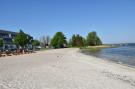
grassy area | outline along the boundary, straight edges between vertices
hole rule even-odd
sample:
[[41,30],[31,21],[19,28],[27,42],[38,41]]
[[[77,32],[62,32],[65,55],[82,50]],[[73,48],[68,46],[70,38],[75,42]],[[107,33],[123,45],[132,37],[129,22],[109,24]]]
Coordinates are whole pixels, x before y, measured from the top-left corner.
[[52,48],[42,48],[38,51],[43,51],[51,49]]
[[106,45],[102,45],[98,46],[91,46],[79,48],[82,50],[85,50],[93,52],[100,51],[101,49],[110,48],[114,48],[118,46]]

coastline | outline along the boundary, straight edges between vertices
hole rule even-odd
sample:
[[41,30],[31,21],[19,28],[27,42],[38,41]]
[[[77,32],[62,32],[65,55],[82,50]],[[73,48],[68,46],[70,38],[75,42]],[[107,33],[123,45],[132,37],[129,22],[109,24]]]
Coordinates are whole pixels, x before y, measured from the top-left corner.
[[87,54],[83,52],[82,52],[81,48],[78,52],[83,54],[84,55],[96,58],[102,60],[113,63],[125,66],[133,68],[135,68],[135,66],[126,64],[121,62],[117,62],[112,60],[108,60],[107,58],[102,58],[92,55]]
[[[135,75],[134,77],[135,73],[135,67],[133,66],[128,65],[120,63],[115,62],[113,61],[107,60],[93,56],[85,54],[81,52],[80,53],[80,49],[76,52],[78,52],[78,56],[83,56],[85,60],[81,60],[81,62],[83,62],[87,64],[93,64],[90,62],[95,62],[96,64],[94,65],[99,67],[98,68],[102,70],[103,73],[107,74],[107,76],[112,77],[116,79],[121,80],[125,82],[127,82],[134,86],[135,86]],[[104,65],[105,67],[102,66]]]
[[134,49],[133,47],[132,51],[129,45],[129,47],[127,46],[106,46],[102,45],[100,46],[93,46],[88,48],[80,49],[80,52],[86,55],[94,56],[95,57],[108,61],[113,62],[115,63],[124,65],[130,67],[135,68],[135,59],[134,61],[135,56],[133,55],[134,53],[133,49]]
[[126,64],[122,63],[109,60],[105,58],[102,58],[91,55],[86,54],[80,51],[82,50],[80,49],[79,48],[78,53],[81,53],[83,55],[94,58],[98,60],[103,61],[109,63],[117,64],[123,66],[135,69],[135,66],[133,66]]
[[[24,55],[7,57],[3,57],[4,60],[0,60],[0,72],[1,70],[0,77],[0,88],[3,89],[19,89],[17,88],[26,89],[34,89],[32,88],[39,89],[134,89],[135,87],[135,69],[125,66],[107,61],[91,56],[89,56],[79,52],[80,49],[76,48],[67,48],[63,49],[55,49],[43,51],[40,51],[36,53],[28,55]],[[24,84],[19,84],[22,83]]]

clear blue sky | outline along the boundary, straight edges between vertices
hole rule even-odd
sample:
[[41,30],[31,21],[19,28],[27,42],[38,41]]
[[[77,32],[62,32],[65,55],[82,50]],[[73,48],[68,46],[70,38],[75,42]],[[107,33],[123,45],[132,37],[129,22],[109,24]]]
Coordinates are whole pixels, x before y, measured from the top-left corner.
[[67,38],[71,38],[72,34],[77,33],[85,37],[89,31],[96,31],[103,41],[105,43],[112,43],[131,42],[135,42],[135,0],[0,0],[0,29],[3,29],[13,31],[19,31],[20,27],[24,32],[31,34],[34,38],[38,38],[43,35],[48,35],[53,36],[55,32],[60,31],[64,32],[67,37]]

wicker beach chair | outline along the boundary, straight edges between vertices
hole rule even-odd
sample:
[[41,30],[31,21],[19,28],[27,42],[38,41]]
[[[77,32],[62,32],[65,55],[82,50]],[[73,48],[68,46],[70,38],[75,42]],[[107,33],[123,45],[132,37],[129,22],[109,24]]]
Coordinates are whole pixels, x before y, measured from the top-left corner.
[[5,53],[7,56],[12,56],[12,52],[10,50],[6,50]]
[[6,56],[4,52],[0,51],[0,57],[5,57]]

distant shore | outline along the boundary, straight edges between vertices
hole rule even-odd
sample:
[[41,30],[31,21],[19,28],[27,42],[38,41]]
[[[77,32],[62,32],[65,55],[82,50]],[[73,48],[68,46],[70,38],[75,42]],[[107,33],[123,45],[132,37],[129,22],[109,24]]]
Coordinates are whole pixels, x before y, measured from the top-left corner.
[[85,48],[112,48],[117,47],[119,46],[111,45],[101,45],[97,46],[89,46]]
[[92,46],[82,47],[79,49],[83,50],[92,51],[96,51],[107,48],[114,48],[119,46],[111,45],[100,45],[98,46]]

